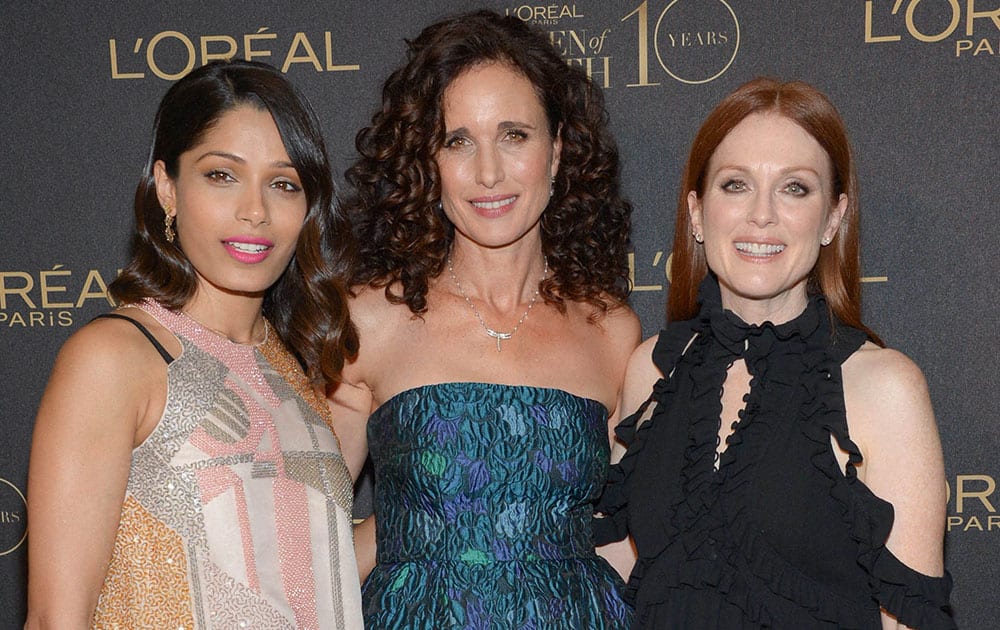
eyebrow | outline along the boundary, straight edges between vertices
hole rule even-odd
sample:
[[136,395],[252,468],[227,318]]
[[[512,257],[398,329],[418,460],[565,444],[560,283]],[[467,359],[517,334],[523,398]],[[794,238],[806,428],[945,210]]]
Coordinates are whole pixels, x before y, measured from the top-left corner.
[[[820,178],[822,177],[821,173],[809,166],[801,165],[781,169],[780,173],[785,174],[797,171],[806,171]],[[732,170],[744,172],[751,170],[753,170],[744,165],[727,164],[718,166],[713,169],[715,173],[716,173],[726,170]]]
[[[536,130],[535,126],[529,123],[513,121],[502,121],[496,125],[498,130],[507,130],[517,128],[522,128],[532,130]],[[460,134],[468,134],[470,130],[466,127],[461,127],[453,130],[446,131],[447,135]]]
[[[246,164],[246,160],[242,157],[235,154],[222,151],[208,151],[198,157],[195,161],[196,164],[205,159],[211,157],[217,157],[233,161],[242,164]],[[286,161],[271,162],[271,166],[281,168],[295,168],[293,163]]]

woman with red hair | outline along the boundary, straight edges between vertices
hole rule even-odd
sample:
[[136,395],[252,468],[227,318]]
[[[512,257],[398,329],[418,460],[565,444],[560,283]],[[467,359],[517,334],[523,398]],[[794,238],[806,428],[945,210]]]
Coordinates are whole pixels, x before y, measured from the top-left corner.
[[941,448],[925,382],[919,368],[901,353],[888,349],[860,320],[858,187],[850,147],[840,115],[824,95],[805,83],[757,79],[738,88],[715,108],[696,135],[683,178],[677,213],[667,329],[635,350],[628,366],[621,409],[638,410],[618,427],[618,435],[630,447],[611,475],[595,521],[599,544],[633,536],[638,557],[628,582],[638,628],[952,628],[942,550],[946,497]]

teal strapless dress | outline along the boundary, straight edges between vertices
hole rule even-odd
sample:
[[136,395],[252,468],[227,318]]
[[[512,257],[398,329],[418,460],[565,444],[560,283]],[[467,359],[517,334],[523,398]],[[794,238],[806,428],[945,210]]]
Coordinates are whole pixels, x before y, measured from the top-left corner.
[[375,471],[375,510],[377,526],[378,564],[363,586],[365,627],[369,629],[583,630],[622,629],[631,626],[631,609],[621,599],[623,584],[612,568],[595,554],[591,524],[593,505],[603,485],[608,466],[607,410],[598,402],[553,389],[481,383],[445,383],[405,390],[379,407],[368,421],[368,440]]

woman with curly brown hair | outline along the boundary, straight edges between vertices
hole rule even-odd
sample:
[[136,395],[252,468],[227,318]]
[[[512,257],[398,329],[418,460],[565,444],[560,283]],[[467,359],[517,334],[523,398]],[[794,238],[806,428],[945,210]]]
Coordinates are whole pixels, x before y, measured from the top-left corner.
[[347,205],[357,228],[360,252],[351,311],[360,333],[361,351],[330,398],[349,466],[356,475],[369,451],[375,468],[375,518],[356,531],[363,574],[375,560],[372,538],[377,538],[377,564],[364,586],[365,623],[368,628],[622,628],[631,616],[620,596],[621,579],[595,552],[590,526],[593,503],[605,476],[625,362],[640,338],[639,321],[625,303],[629,288],[626,255],[630,208],[618,193],[618,153],[608,132],[601,93],[580,70],[567,67],[543,35],[516,19],[480,11],[430,25],[410,44],[408,61],[384,83],[382,107],[356,139],[360,157],[346,175],[357,194]]

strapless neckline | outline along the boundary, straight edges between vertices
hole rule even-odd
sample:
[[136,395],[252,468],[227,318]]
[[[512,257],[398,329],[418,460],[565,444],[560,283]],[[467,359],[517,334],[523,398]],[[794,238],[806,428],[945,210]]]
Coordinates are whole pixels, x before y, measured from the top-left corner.
[[370,415],[376,415],[383,409],[407,395],[419,393],[438,388],[477,387],[485,389],[508,389],[515,392],[531,391],[552,392],[563,394],[577,400],[599,405],[609,416],[611,411],[601,402],[593,398],[573,393],[557,387],[541,386],[519,384],[497,383],[478,381],[446,381],[437,383],[425,384],[404,389],[391,396],[381,403]]

